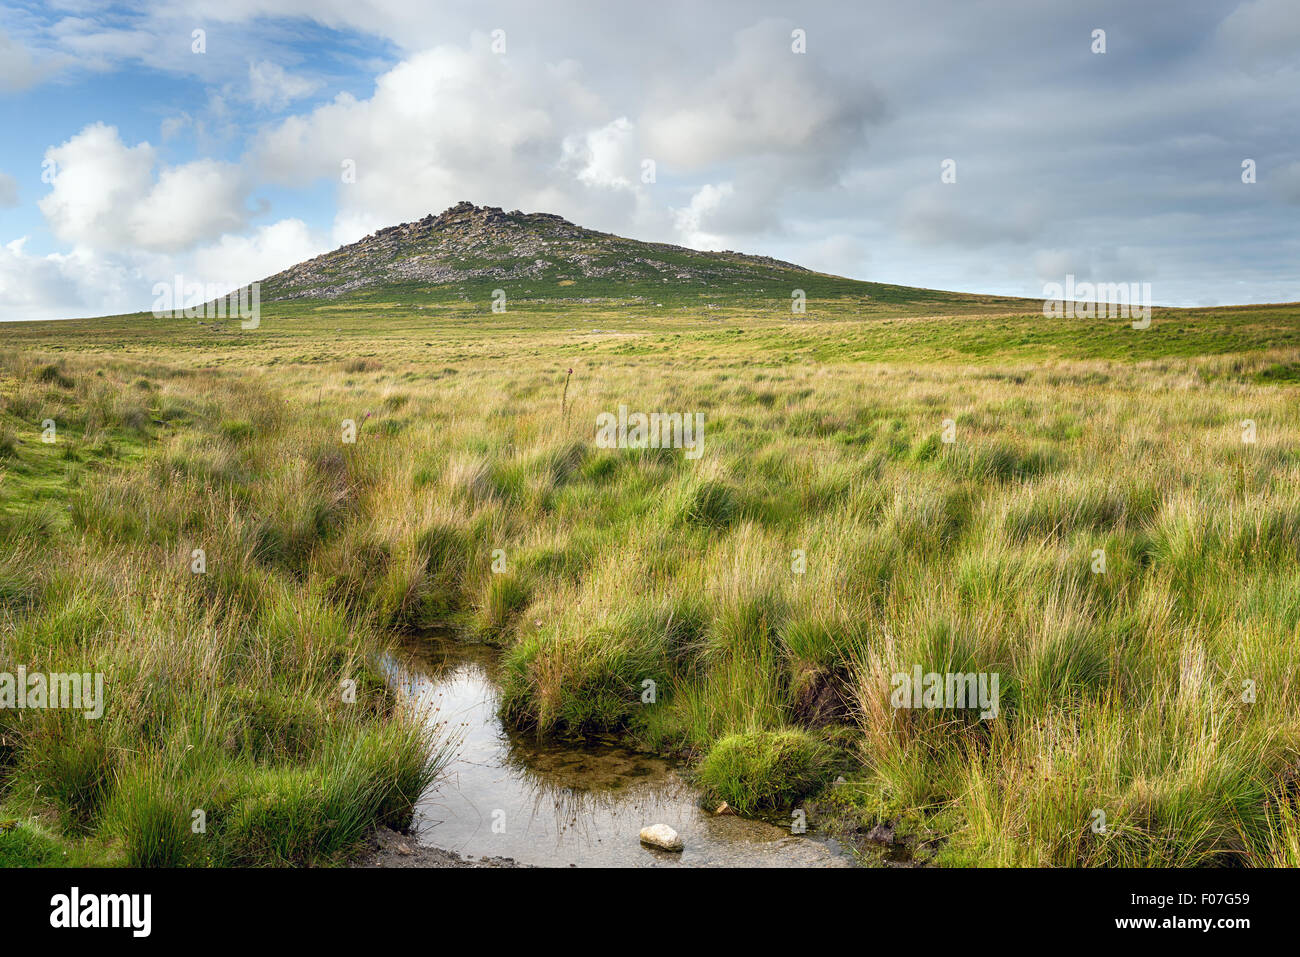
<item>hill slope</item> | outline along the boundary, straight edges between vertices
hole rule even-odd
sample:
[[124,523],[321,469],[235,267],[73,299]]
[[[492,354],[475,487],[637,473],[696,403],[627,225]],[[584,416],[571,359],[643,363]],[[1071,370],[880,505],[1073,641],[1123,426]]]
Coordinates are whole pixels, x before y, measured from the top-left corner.
[[816,285],[822,293],[919,301],[966,298],[958,294],[861,282],[823,274],[777,259],[731,252],[703,252],[669,244],[643,242],[583,228],[553,214],[509,212],[462,202],[435,216],[387,228],[263,280],[262,301],[402,299],[414,294],[442,298],[478,298],[494,287],[504,287],[511,298],[661,298],[701,292],[789,296],[789,290]]

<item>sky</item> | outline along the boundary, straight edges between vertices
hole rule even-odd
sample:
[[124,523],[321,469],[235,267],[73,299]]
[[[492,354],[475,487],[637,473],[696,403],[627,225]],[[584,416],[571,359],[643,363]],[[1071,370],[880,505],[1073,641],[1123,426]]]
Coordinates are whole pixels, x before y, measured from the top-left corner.
[[0,321],[81,317],[150,309],[160,282],[235,288],[387,226],[439,212],[458,202],[561,214],[579,225],[640,239],[768,255],[855,279],[1040,298],[1049,282],[1149,283],[1154,303],[1192,306],[1300,300],[1300,0],[1205,0],[1044,3],[1040,0],[725,2],[430,2],[426,0],[176,0],[127,4],[51,0],[0,4]]

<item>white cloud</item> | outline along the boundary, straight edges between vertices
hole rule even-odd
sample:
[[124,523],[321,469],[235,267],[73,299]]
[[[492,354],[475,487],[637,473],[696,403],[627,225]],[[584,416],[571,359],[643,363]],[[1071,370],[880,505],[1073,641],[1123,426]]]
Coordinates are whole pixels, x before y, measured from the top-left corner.
[[[574,63],[562,63],[527,69],[491,52],[485,38],[478,36],[470,49],[439,47],[412,56],[378,78],[373,96],[362,101],[345,94],[303,116],[291,117],[264,133],[253,147],[254,165],[264,177],[292,185],[323,177],[339,184],[334,239],[348,243],[375,229],[442,210],[461,200],[510,208],[555,211],[577,219],[615,204],[625,212],[635,209],[636,200],[628,191],[603,189],[632,171],[621,172],[619,154],[627,131],[583,84]],[[355,183],[342,182],[345,160],[355,165]]]
[[25,252],[27,236],[0,246],[0,321],[50,319],[106,314],[138,308],[139,295],[133,295],[132,270],[105,261],[88,249],[78,249],[66,254],[35,256]]
[[163,170],[149,192],[141,198],[128,220],[133,231],[135,244],[148,249],[177,250],[227,230],[242,228],[248,217],[245,201],[246,191],[237,166],[205,159]]
[[46,169],[55,173],[52,191],[40,200],[39,206],[56,235],[69,242],[108,246],[119,245],[130,240],[126,218],[136,202],[150,190],[155,157],[153,149],[146,142],[129,149],[121,142],[116,128],[97,123],[89,126],[60,146],[48,149],[45,154]]
[[255,106],[276,111],[282,110],[293,101],[312,94],[320,87],[319,82],[288,73],[280,66],[268,60],[249,63],[249,99]]
[[259,228],[248,235],[223,235],[215,242],[178,255],[151,253],[137,250],[103,251],[80,245],[67,254],[33,255],[26,251],[27,236],[0,246],[0,322],[13,320],[62,319],[148,310],[154,299],[153,288],[157,283],[173,284],[179,274],[185,283],[230,290],[266,277],[327,250],[331,245],[325,237],[313,234],[301,220],[287,219]]
[[135,248],[156,251],[177,251],[245,225],[250,215],[246,202],[248,188],[238,166],[207,159],[162,169],[155,181],[156,151],[147,141],[128,148],[121,140],[116,128],[95,122],[60,146],[47,149],[44,160],[54,163],[55,176],[52,188],[37,204],[57,237],[74,245],[103,250]]
[[634,188],[634,178],[639,176],[641,159],[635,152],[635,128],[626,117],[620,117],[601,128],[566,137],[563,144],[565,166],[576,170],[577,179],[587,185],[603,188],[628,189]]
[[57,71],[59,65],[63,62],[63,58],[52,58],[39,62],[27,48],[0,30],[0,93],[21,91],[47,78]]
[[180,135],[182,131],[193,125],[193,118],[187,113],[183,111],[178,114],[164,118],[160,125],[160,134],[164,143]]
[[[378,78],[373,96],[363,100],[345,94],[305,115],[290,118],[261,134],[252,151],[260,174],[287,184],[326,178],[339,183],[334,240],[348,243],[377,228],[439,211],[459,201],[558,212],[585,225],[666,237],[672,228],[690,244],[709,248],[772,228],[790,191],[835,179],[861,144],[864,126],[874,117],[879,100],[860,83],[841,86],[812,59],[789,52],[788,27],[766,21],[736,34],[733,54],[711,76],[684,78],[690,91],[650,105],[641,119],[611,113],[574,63],[528,64],[491,53],[485,37],[476,36],[468,49],[444,46],[414,54]],[[724,159],[740,166],[724,186],[698,187],[685,209],[668,208],[685,172]],[[640,183],[642,159],[655,160],[662,187]],[[341,181],[345,162],[357,174],[354,184]]]
[[711,221],[716,217],[719,211],[735,194],[734,185],[727,182],[719,185],[707,184],[694,193],[687,207],[672,209],[674,224],[685,245],[702,250],[720,250],[728,247],[724,237],[710,230]]
[[325,237],[314,235],[300,219],[286,219],[257,229],[251,236],[226,235],[214,244],[195,250],[189,257],[192,273],[205,284],[213,283],[235,288],[267,277],[329,250],[332,246]]
[[18,206],[18,196],[17,181],[12,177],[0,171],[0,209],[5,208],[12,208]]

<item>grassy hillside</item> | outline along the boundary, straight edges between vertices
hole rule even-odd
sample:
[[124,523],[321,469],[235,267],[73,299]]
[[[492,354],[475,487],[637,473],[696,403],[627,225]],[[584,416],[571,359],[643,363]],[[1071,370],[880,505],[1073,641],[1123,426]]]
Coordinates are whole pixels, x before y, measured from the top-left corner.
[[[374,655],[393,633],[447,625],[505,648],[509,719],[543,734],[623,733],[651,748],[690,754],[708,793],[757,814],[807,807],[852,826],[889,820],[944,864],[1300,864],[1294,778],[1300,754],[1300,444],[1300,307],[1159,311],[1146,331],[1119,320],[1045,320],[1036,303],[859,285],[804,273],[808,314],[792,317],[788,288],[640,290],[625,283],[508,286],[508,311],[490,312],[491,282],[435,291],[386,285],[348,300],[295,299],[265,304],[260,326],[138,317],[5,326],[0,384],[0,664],[106,670],[110,708],[100,722],[0,711],[4,811],[32,822],[0,838],[0,861],[38,862],[63,849],[109,861],[266,862],[336,860],[371,818],[398,819],[428,775],[409,716],[396,713],[374,674]],[[1000,717],[891,708],[889,675],[914,668],[1001,674]],[[703,455],[596,447],[595,417],[618,408],[704,413]],[[189,835],[189,808],[209,807],[210,838]],[[360,705],[339,703],[340,677],[358,678]],[[44,418],[58,422],[58,444],[39,441]],[[191,549],[202,547],[207,574],[189,572]],[[356,444],[341,441],[344,419],[357,423]]]

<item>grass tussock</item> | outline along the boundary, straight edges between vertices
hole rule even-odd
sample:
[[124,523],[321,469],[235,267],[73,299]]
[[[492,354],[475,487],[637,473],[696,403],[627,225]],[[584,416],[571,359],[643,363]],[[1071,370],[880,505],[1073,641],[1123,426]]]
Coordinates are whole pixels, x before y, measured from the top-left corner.
[[783,729],[776,731],[743,732],[731,734],[718,740],[704,757],[699,768],[699,778],[708,796],[725,802],[744,815],[765,808],[782,808],[815,791],[826,781],[831,766],[828,746],[801,729]]

